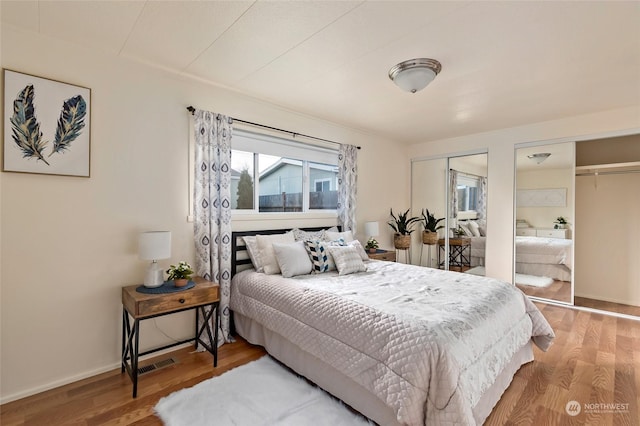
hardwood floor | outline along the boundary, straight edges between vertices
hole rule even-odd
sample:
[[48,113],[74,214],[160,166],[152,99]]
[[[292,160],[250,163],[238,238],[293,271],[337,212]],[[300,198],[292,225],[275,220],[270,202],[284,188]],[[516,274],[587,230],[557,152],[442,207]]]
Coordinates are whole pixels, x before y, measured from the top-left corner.
[[[640,322],[551,305],[537,304],[554,329],[557,338],[547,353],[535,349],[535,361],[524,366],[517,372],[511,384],[486,421],[485,425],[639,425],[640,359]],[[153,413],[153,408],[160,398],[182,388],[191,386],[264,355],[264,350],[240,339],[235,343],[222,346],[219,353],[219,366],[214,369],[209,353],[191,353],[188,348],[171,353],[180,363],[140,376],[138,398],[131,399],[131,381],[119,369],[20,400],[0,406],[0,422],[3,426],[14,425],[161,425],[160,421]],[[574,417],[568,415],[564,407],[572,400],[577,401],[583,412]],[[614,412],[601,404],[619,404]]]
[[603,301],[580,297],[575,296],[574,300],[574,304],[577,306],[585,307],[613,312],[630,315],[636,316],[640,317],[640,306],[635,306],[629,305]]
[[554,300],[569,303],[571,302],[571,283],[569,282],[554,280],[552,284],[547,287],[537,287],[515,283],[517,287],[526,294],[530,296]]

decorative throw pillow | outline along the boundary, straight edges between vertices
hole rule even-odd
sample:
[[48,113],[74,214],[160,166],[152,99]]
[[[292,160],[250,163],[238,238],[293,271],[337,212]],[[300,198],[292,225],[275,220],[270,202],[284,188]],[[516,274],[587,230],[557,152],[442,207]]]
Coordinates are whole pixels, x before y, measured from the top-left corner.
[[259,249],[257,243],[256,236],[246,236],[243,237],[249,257],[253,265],[254,269],[258,272],[264,272],[263,266],[260,257]]
[[357,240],[353,240],[346,245],[355,247],[358,253],[361,257],[363,261],[369,260],[369,258],[361,243]]
[[459,222],[458,225],[459,228],[463,230],[465,236],[469,237],[473,236],[473,235],[469,228],[467,223],[463,223]]
[[473,237],[480,237],[481,235],[478,223],[474,221],[469,221],[468,224],[468,228],[471,232]]
[[342,238],[334,241],[321,241],[317,240],[313,241],[305,241],[305,246],[313,266],[313,273],[321,273],[337,269],[335,263],[331,255],[328,250],[328,247],[333,246],[342,246],[346,244]]
[[306,231],[296,228],[291,231],[293,233],[295,241],[318,240],[323,240],[325,237],[325,230],[315,231]]
[[353,273],[366,271],[366,268],[361,257],[358,253],[357,249],[353,246],[331,246],[327,248],[332,255],[339,273],[339,275],[344,275]]
[[306,251],[304,242],[299,241],[292,243],[274,243],[272,244],[279,267],[283,277],[287,278],[299,275],[303,275],[310,274],[312,270],[312,264]]
[[264,235],[255,235],[259,250],[259,257],[266,274],[278,274],[281,272],[277,261],[273,247],[273,243],[295,243],[293,233],[288,232],[284,234]]
[[335,232],[327,230],[325,233],[325,240],[332,241],[342,238],[348,243],[354,240],[353,234],[351,230],[346,231],[342,232]]

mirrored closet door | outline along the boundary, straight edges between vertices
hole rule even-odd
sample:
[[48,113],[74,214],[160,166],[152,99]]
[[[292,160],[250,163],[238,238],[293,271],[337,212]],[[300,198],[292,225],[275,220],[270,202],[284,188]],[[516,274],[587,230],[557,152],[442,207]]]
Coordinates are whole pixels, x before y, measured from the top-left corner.
[[[422,222],[416,229],[412,243],[413,253],[414,263],[430,267],[484,275],[484,252],[486,236],[487,188],[487,153],[483,153],[443,158],[412,161],[412,215],[422,218]],[[437,221],[437,235],[423,233],[425,222],[431,219]]]
[[574,188],[575,142],[522,147],[516,149],[515,193],[515,266],[514,283],[527,295],[570,304],[573,303],[573,269],[574,247],[573,235],[574,211]]

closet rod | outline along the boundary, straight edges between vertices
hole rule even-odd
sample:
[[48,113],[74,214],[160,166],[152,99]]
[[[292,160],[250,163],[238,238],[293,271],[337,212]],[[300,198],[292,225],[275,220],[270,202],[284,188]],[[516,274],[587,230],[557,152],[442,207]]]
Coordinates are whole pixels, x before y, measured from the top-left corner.
[[[307,138],[339,145],[341,145],[341,143],[325,139],[307,135],[287,130],[269,126],[257,123],[239,119],[231,117],[233,121],[237,121],[246,124],[267,129],[281,132],[291,134],[294,138],[297,136],[301,136]],[[192,105],[185,108],[193,115],[195,111],[195,109]],[[355,147],[359,150],[362,148],[359,146]]]
[[597,171],[580,173],[576,173],[576,176],[592,176],[596,175],[600,176],[605,175],[624,174],[633,173],[640,173],[640,170],[625,170],[623,171],[603,171],[601,172]]

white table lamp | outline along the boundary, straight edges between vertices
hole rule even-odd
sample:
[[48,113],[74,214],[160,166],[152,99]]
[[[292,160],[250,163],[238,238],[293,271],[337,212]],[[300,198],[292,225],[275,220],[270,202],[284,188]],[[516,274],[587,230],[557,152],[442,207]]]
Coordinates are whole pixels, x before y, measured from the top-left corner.
[[171,231],[152,231],[150,232],[142,232],[139,236],[139,259],[152,261],[149,266],[145,275],[144,286],[152,288],[161,286],[164,282],[164,272],[156,260],[163,259],[168,259],[171,255]]
[[379,226],[378,222],[366,222],[365,225],[365,234],[370,238],[379,236]]

